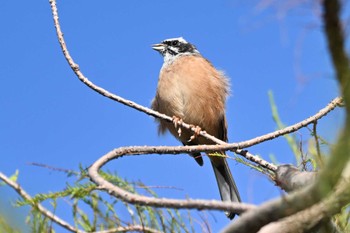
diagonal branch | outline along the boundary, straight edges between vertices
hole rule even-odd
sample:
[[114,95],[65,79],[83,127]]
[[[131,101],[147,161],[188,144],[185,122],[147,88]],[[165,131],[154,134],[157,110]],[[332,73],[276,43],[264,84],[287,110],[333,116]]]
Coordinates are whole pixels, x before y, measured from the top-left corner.
[[[114,94],[96,85],[89,80],[81,71],[78,64],[74,61],[69,52],[65,42],[59,21],[58,11],[56,4],[56,0],[50,0],[50,3],[52,11],[54,23],[56,30],[57,35],[63,54],[69,65],[76,75],[78,79],[90,88],[100,94],[110,99],[137,110],[145,113],[151,116],[170,122],[174,119],[171,117],[153,110],[121,97]],[[187,124],[188,123],[179,122],[178,125],[191,130],[195,131],[195,126]],[[217,139],[209,134],[207,134],[203,131],[201,131],[200,135],[204,136],[214,141]]]
[[[41,205],[42,204],[32,202],[32,197],[17,183],[8,178],[7,176],[0,172],[0,180],[2,180],[3,181],[13,189],[25,200],[32,203],[32,206],[36,208],[45,216],[62,227],[68,230],[69,231],[79,233],[87,233],[87,232],[79,229],[71,225],[67,222],[63,220]],[[130,226],[125,226],[117,227],[112,229],[100,231],[92,232],[89,233],[104,233],[125,232],[133,231],[136,232],[143,232],[158,233],[162,233],[159,231],[151,228],[138,225],[128,225]]]
[[318,111],[315,115],[309,117],[304,120],[279,130],[272,132],[244,141],[237,143],[239,148],[245,148],[262,143],[263,142],[274,139],[281,136],[295,132],[302,128],[307,126],[313,123],[327,115],[327,114],[333,110],[338,106],[342,106],[343,101],[341,97],[336,97],[326,106]]
[[[84,231],[80,231],[68,223],[54,215],[54,214],[40,204],[33,204],[33,206],[37,208],[42,214],[58,224],[59,225],[72,232],[76,232],[81,233]],[[24,200],[30,201],[33,199],[32,198],[26,191],[22,189],[20,185],[10,179],[2,173],[0,171],[0,179],[2,180],[19,194]]]
[[[108,98],[130,107],[147,114],[164,120],[169,122],[173,122],[173,118],[164,114],[158,112],[138,104],[130,100],[125,99],[110,92],[96,85],[86,78],[81,71],[78,64],[74,62],[73,58],[71,57],[65,42],[59,21],[58,12],[56,4],[56,0],[50,0],[54,23],[56,30],[57,36],[63,53],[68,63],[80,81],[96,92]],[[276,169],[275,165],[269,163],[260,158],[249,153],[249,152],[237,149],[237,145],[233,145],[231,149],[238,154],[243,156],[247,159],[251,161],[259,164],[265,168],[272,170],[272,171]],[[204,131],[200,131],[199,135],[200,135],[218,144],[223,145],[230,145],[225,142],[220,140]],[[184,122],[179,122],[178,125],[194,132],[196,131],[196,127],[192,125],[188,124]]]
[[281,233],[306,232],[310,232],[310,230],[314,230],[316,227],[320,227],[318,223],[327,223],[332,216],[340,211],[342,207],[346,205],[350,200],[350,181],[342,180],[337,186],[336,190],[328,197],[316,204],[311,207],[296,214],[288,217],[277,222],[267,225],[260,230],[259,233],[266,233],[270,232]]

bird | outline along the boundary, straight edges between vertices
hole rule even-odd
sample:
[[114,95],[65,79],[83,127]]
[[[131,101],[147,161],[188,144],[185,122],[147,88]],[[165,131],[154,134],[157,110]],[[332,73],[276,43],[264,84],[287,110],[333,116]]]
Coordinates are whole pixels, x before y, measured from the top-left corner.
[[[159,112],[173,117],[173,122],[157,119],[159,134],[164,134],[167,130],[184,145],[206,145],[215,144],[214,142],[198,135],[199,130],[203,130],[221,140],[227,142],[227,125],[225,113],[226,101],[230,91],[230,84],[223,72],[218,70],[205,58],[201,54],[194,45],[188,42],[183,37],[164,39],[161,43],[153,44],[152,48],[158,52],[163,56],[163,63],[159,75],[156,94],[151,104],[152,109]],[[222,202],[223,201],[236,202],[241,202],[241,198],[227,162],[225,152],[218,151],[219,156],[211,156],[212,153],[208,154],[213,168]],[[187,129],[182,129],[177,126],[179,121],[182,121],[198,127],[195,133]],[[204,164],[200,152],[190,154],[201,167]],[[224,213],[230,219],[234,219],[235,213],[229,211]]]

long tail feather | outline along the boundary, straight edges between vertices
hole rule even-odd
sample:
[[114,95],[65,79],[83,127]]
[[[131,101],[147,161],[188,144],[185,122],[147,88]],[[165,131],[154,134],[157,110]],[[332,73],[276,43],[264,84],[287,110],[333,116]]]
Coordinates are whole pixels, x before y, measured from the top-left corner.
[[[234,180],[231,173],[226,160],[225,158],[215,156],[212,156],[211,159],[212,166],[215,174],[220,194],[222,200],[225,201],[237,202],[241,202],[240,196]],[[235,215],[235,213],[230,212],[226,212],[227,217],[231,219],[233,219]]]

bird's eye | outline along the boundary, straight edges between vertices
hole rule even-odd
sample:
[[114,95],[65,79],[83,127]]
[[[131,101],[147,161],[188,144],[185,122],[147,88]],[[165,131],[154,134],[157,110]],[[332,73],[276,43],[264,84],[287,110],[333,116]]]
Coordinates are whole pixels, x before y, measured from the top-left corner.
[[178,41],[172,41],[172,46],[177,46],[178,45]]

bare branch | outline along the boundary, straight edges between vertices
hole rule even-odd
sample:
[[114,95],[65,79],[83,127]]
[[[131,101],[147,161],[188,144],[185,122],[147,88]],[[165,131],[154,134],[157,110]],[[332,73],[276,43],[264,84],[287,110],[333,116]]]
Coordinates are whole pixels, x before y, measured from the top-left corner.
[[[264,142],[295,131],[321,118],[336,107],[341,102],[341,98],[335,98],[328,106],[321,110],[315,115],[303,121],[291,126],[253,139],[238,143],[233,143],[229,144],[216,138],[213,136],[208,134],[203,130],[199,134],[204,137],[211,140],[216,143],[224,146],[218,146],[217,149],[222,150],[231,150],[236,153],[257,164],[272,171],[276,171],[276,166],[252,154],[247,151],[243,151],[242,149],[248,147]],[[79,66],[75,63],[68,50],[60,27],[58,13],[55,0],[50,0],[54,23],[59,42],[64,55],[68,63],[78,78],[86,85],[93,90],[106,97],[152,116],[171,122],[173,118],[171,117],[140,105],[132,101],[128,100],[109,92],[103,88],[99,87],[86,78],[80,70]],[[195,127],[184,122],[179,122],[179,126],[195,131]]]
[[[124,147],[116,149],[99,158],[89,169],[89,175],[92,181],[96,183],[99,189],[106,190],[111,194],[129,203],[135,204],[148,205],[159,207],[182,208],[213,209],[227,210],[234,211],[239,214],[250,209],[251,206],[241,205],[238,203],[231,203],[231,210],[222,202],[215,202],[211,201],[209,206],[204,200],[182,201],[171,199],[161,199],[146,197],[130,193],[120,188],[115,186],[101,177],[98,172],[105,164],[114,159],[116,159],[126,155],[156,154],[169,154],[190,153],[197,151],[213,152],[217,151],[219,146],[209,145],[201,145],[197,146],[180,146],[176,147],[162,146],[153,147],[149,146],[135,147]],[[315,176],[314,174],[310,174],[310,179],[306,179],[305,174],[301,175],[295,171],[290,172],[290,169],[286,172],[285,166],[279,166],[275,173],[279,176],[276,182],[287,190],[291,190],[302,186],[313,181]]]
[[[170,122],[174,119],[171,117],[153,110],[138,104],[130,100],[125,99],[110,92],[96,85],[89,80],[81,71],[78,64],[74,62],[73,58],[71,57],[65,42],[59,21],[58,11],[56,4],[56,0],[50,0],[50,3],[52,11],[54,23],[56,30],[57,36],[63,53],[69,65],[76,75],[78,79],[90,88],[100,94],[110,99],[118,102],[132,108],[145,113],[151,116]],[[195,126],[183,122],[179,122],[178,125],[191,130],[195,131]],[[219,140],[203,131],[201,131],[200,134],[201,135],[216,142],[217,140],[220,142]]]
[[312,123],[320,119],[336,108],[336,107],[341,105],[343,101],[341,97],[336,97],[326,106],[320,110],[314,115],[307,118],[297,123],[280,130],[275,131],[252,139],[237,143],[239,145],[238,148],[245,148],[262,143],[263,142],[274,139],[281,136],[295,132],[302,128],[307,126]]
[[63,172],[69,174],[79,175],[79,173],[73,170],[71,170],[63,168],[55,167],[45,164],[33,162],[29,162],[28,165],[30,165],[46,168],[50,170],[55,171]]
[[248,210],[255,208],[255,206],[250,204],[226,202],[211,200],[193,200],[189,199],[185,200],[172,199],[149,197],[134,194],[117,187],[100,176],[99,171],[105,164],[112,160],[123,156],[130,155],[150,154],[155,153],[160,154],[171,153],[175,154],[184,152],[183,148],[187,148],[191,149],[191,146],[179,147],[127,147],[115,149],[98,159],[88,170],[89,176],[93,182],[97,184],[99,189],[105,190],[110,194],[126,202],[133,204],[148,205],[146,206],[161,207],[183,209],[182,208],[204,210],[202,209],[213,210],[220,210],[233,211],[238,214],[240,214]]

